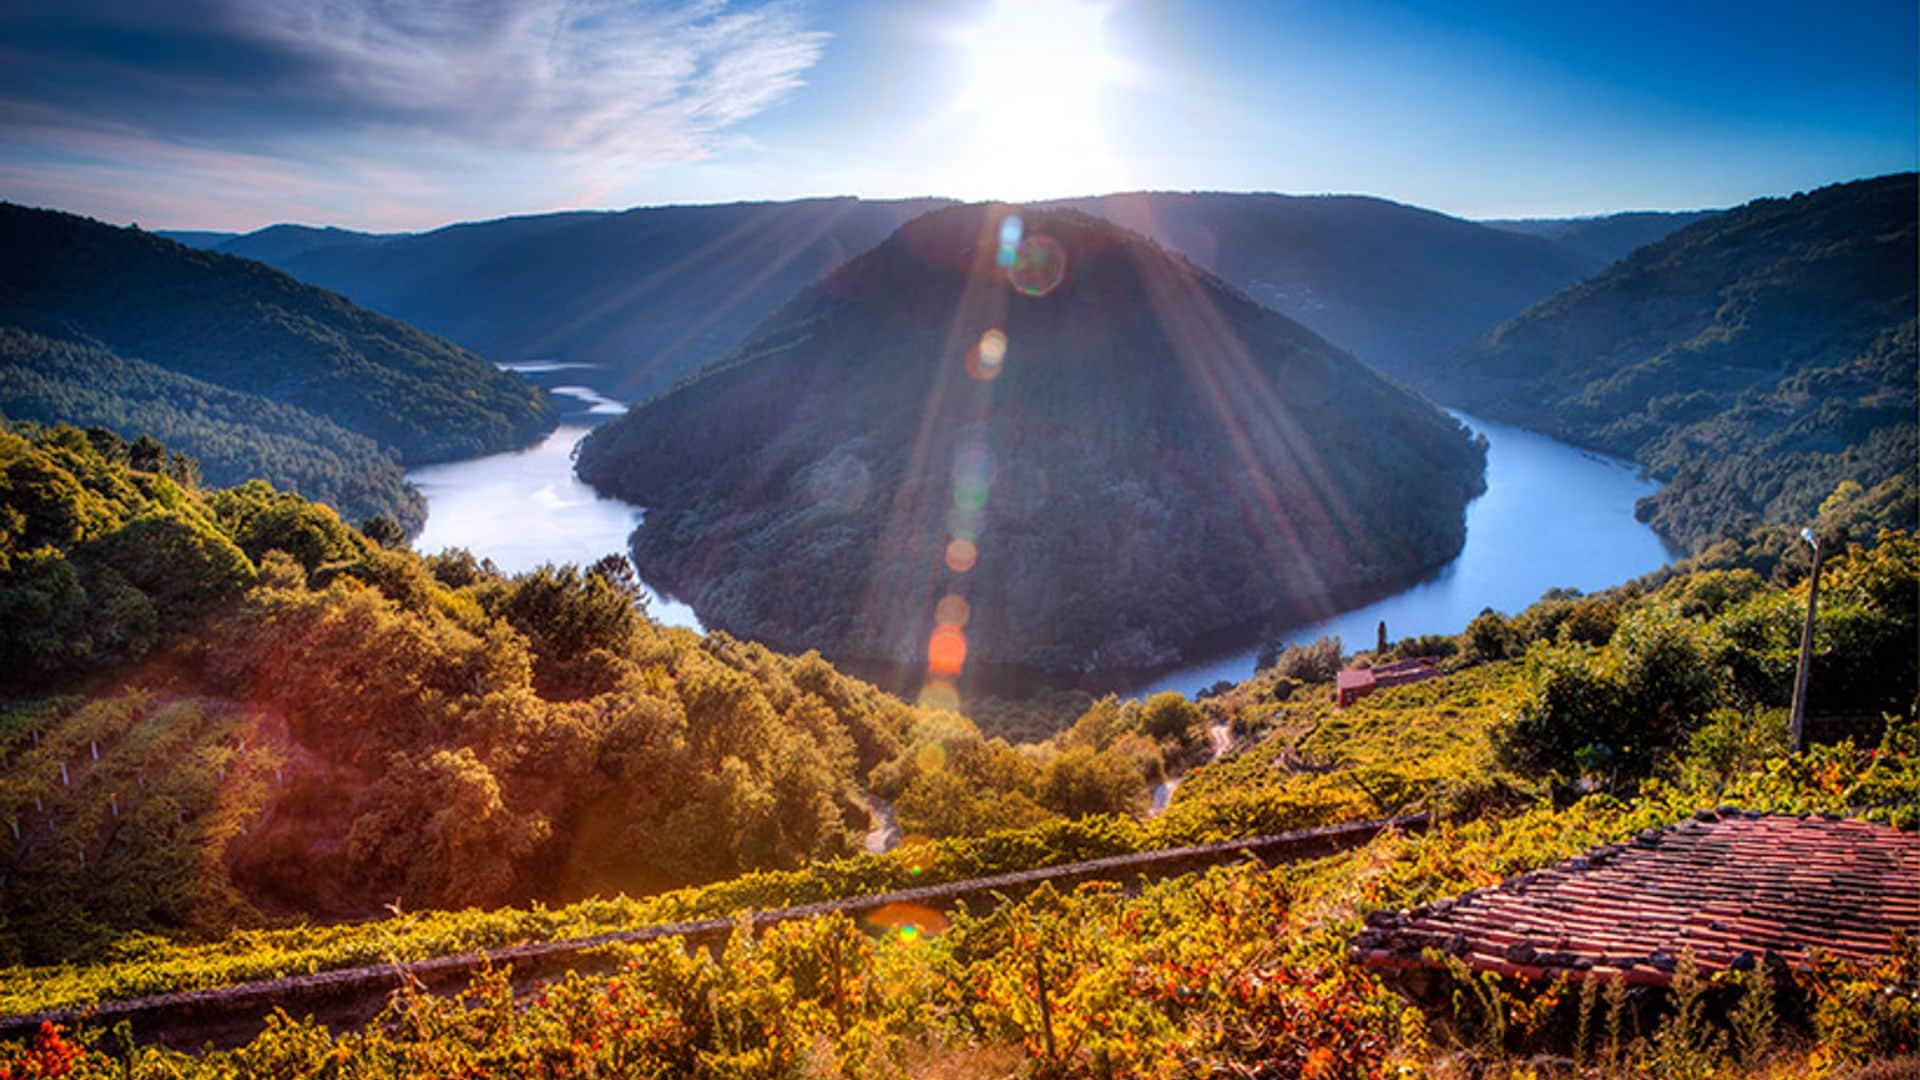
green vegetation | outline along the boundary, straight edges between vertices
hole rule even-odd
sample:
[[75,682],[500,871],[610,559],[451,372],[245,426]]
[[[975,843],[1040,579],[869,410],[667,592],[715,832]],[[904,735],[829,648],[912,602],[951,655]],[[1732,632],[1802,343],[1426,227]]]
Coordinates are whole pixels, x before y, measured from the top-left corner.
[[1912,173],[1837,185],[1785,199],[1765,199],[1707,218],[1636,251],[1596,276],[1546,299],[1498,328],[1423,384],[1462,407],[1638,461],[1667,484],[1640,506],[1641,515],[1667,536],[1696,548],[1764,522],[1804,522],[1843,480],[1858,484],[1876,509],[1865,535],[1881,527],[1912,529],[1916,522],[1916,399],[1915,262],[1920,256],[1920,190]]
[[[1669,1001],[1609,1010],[1616,989],[1532,988],[1463,975],[1453,1015],[1427,1016],[1350,958],[1346,943],[1368,911],[1427,902],[1544,865],[1725,799],[1758,808],[1807,811],[1855,807],[1920,784],[1920,762],[1910,719],[1873,752],[1843,745],[1772,760],[1720,791],[1651,782],[1628,801],[1597,795],[1560,810],[1545,805],[1412,836],[1388,833],[1364,849],[1325,861],[1269,870],[1239,865],[1162,882],[1130,897],[1111,884],[1040,893],[984,912],[957,912],[935,937],[921,928],[864,933],[840,916],[740,933],[716,956],[669,941],[631,949],[613,976],[570,975],[517,1000],[501,970],[483,974],[456,1000],[404,995],[367,1029],[340,1034],[285,1016],[243,1049],[192,1056],[152,1048],[128,1053],[111,1032],[44,1032],[35,1044],[0,1050],[0,1069],[67,1068],[73,1076],[681,1075],[699,1077],[828,1076],[1192,1076],[1288,1063],[1296,1075],[1336,1077],[1387,1075],[1840,1076],[1862,1062],[1896,1057],[1920,1035],[1920,1014],[1903,991],[1920,969],[1911,943],[1878,970],[1825,964],[1776,986],[1740,977],[1686,977]],[[1529,1057],[1555,1025],[1583,1033],[1560,1069]],[[1729,1021],[1710,1020],[1697,1008],[1704,989],[1740,1003]]]
[[[1824,964],[1765,991],[1724,977],[1619,1019],[1595,991],[1515,986],[1460,973],[1454,1013],[1425,1013],[1350,958],[1346,944],[1368,911],[1440,900],[1713,806],[1848,813],[1920,828],[1916,637],[1920,637],[1920,539],[1862,533],[1860,489],[1833,492],[1822,527],[1835,537],[1815,639],[1815,718],[1889,716],[1872,750],[1847,741],[1786,753],[1783,709],[1805,590],[1805,545],[1764,527],[1659,574],[1590,597],[1555,592],[1519,614],[1484,613],[1456,637],[1389,642],[1384,654],[1442,656],[1447,675],[1332,708],[1333,644],[1279,652],[1255,678],[1203,701],[1098,699],[1048,742],[1013,746],[954,714],[905,705],[808,657],[661,628],[648,620],[623,559],[503,578],[461,551],[427,558],[383,548],[324,508],[261,483],[208,491],[191,462],[151,441],[57,428],[0,432],[0,638],[9,650],[0,736],[0,1010],[12,1012],[568,937],[1430,808],[1440,821],[1424,836],[1387,835],[1347,856],[1273,870],[1226,868],[1128,891],[1100,884],[886,928],[826,919],[746,933],[712,957],[669,942],[629,950],[613,976],[569,976],[516,1001],[503,972],[487,973],[458,1001],[406,995],[371,1027],[336,1034],[288,1017],[245,1048],[194,1055],[128,1048],[112,1031],[52,1032],[0,1051],[0,1076],[494,1075],[891,1076],[1194,1076],[1284,1063],[1304,1076],[1516,1074],[1582,1015],[1576,1061],[1605,1075],[1834,1075],[1916,1044],[1909,950],[1875,971]],[[873,796],[891,798],[902,829],[927,837],[878,856],[854,853]],[[1147,785],[1187,770],[1166,812],[1142,816]],[[1205,765],[1208,726],[1228,724],[1245,749]],[[1697,989],[1735,1006],[1704,1010]]]
[[952,593],[971,605],[964,629],[966,663],[1047,672],[1144,669],[1171,662],[1211,635],[1240,632],[1264,619],[1289,622],[1406,585],[1455,556],[1464,538],[1463,505],[1482,488],[1483,454],[1457,422],[1288,319],[1269,312],[1141,237],[1072,211],[1026,211],[1026,232],[1060,245],[1066,274],[1047,295],[1025,295],[1010,284],[992,239],[1009,208],[970,205],[924,215],[790,304],[732,359],[592,433],[580,449],[579,474],[598,489],[649,507],[633,548],[644,577],[693,604],[706,624],[785,647],[924,670],[938,601]]
[[193,463],[152,441],[63,427],[0,432],[0,691],[17,700],[0,718],[0,959],[42,962],[109,954],[144,932],[201,936],[292,917],[369,916],[397,897],[408,907],[457,907],[662,889],[851,854],[867,825],[869,790],[900,797],[902,822],[943,837],[1137,809],[1150,778],[1191,750],[1196,713],[1178,699],[1121,708],[1099,734],[1014,749],[953,714],[917,709],[841,675],[814,654],[792,659],[727,637],[664,629],[646,619],[631,567],[620,557],[504,578],[459,550],[427,558],[378,545],[324,507],[258,482],[219,491],[199,488]]
[[421,519],[420,499],[398,479],[397,465],[455,459],[525,445],[553,426],[555,411],[540,388],[455,346],[251,261],[192,249],[134,228],[120,229],[75,216],[0,203],[0,415],[105,427],[160,436],[207,463],[213,479],[224,484],[268,478],[336,506],[356,520],[379,513],[415,527]]
[[412,529],[424,520],[425,500],[406,481],[395,453],[319,415],[255,395],[230,390],[96,348],[0,327],[0,414],[13,420],[147,433],[167,445],[188,449],[199,460],[205,483],[230,487],[256,478],[337,508],[350,521],[385,515]]

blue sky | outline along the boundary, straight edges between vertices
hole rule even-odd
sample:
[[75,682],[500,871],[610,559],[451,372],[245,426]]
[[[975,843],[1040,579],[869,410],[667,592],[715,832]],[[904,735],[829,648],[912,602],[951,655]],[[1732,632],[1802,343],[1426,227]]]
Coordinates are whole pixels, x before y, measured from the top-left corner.
[[548,209],[842,194],[1028,198],[1142,188],[1365,192],[1476,218],[1711,206],[1915,167],[1920,133],[1920,34],[1913,2],[1478,4],[1200,0],[656,0],[478,0],[435,6],[364,0],[12,0],[0,14],[0,197],[158,227],[249,228],[284,220],[395,230]]

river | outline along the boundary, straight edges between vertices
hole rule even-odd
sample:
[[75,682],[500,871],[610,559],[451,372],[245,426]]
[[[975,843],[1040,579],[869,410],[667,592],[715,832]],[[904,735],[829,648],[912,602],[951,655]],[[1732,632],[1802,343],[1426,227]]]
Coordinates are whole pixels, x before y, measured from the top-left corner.
[[[574,477],[573,450],[590,429],[586,417],[608,415],[606,405],[576,397],[586,408],[568,416],[559,427],[533,448],[415,469],[407,475],[428,501],[428,520],[414,547],[429,554],[450,547],[464,547],[511,573],[525,572],[547,562],[586,565],[605,555],[627,551],[627,538],[644,516],[637,507],[599,495]],[[649,592],[649,609],[656,622],[699,630],[701,625],[691,607]]]
[[[1456,632],[1485,607],[1516,613],[1553,587],[1599,590],[1655,569],[1675,557],[1650,528],[1633,518],[1635,500],[1656,490],[1628,463],[1606,458],[1528,431],[1455,413],[1488,439],[1487,492],[1468,505],[1466,544],[1458,557],[1429,580],[1371,605],[1299,629],[1287,636],[1294,643],[1337,634],[1349,651],[1371,647],[1381,619],[1392,637]],[[637,507],[597,495],[573,475],[571,452],[593,423],[622,410],[621,405],[575,384],[550,387],[569,410],[561,426],[534,448],[412,470],[408,475],[429,501],[429,519],[415,546],[425,552],[461,545],[512,573],[547,562],[589,563],[603,555],[626,550],[628,536],[644,515]],[[1140,696],[1168,689],[1191,695],[1221,680],[1237,682],[1253,674],[1256,649],[1247,648],[1168,671],[1136,691]],[[699,619],[687,605],[653,595],[650,611],[661,623],[700,629]],[[542,372],[558,383],[567,378],[563,365]]]
[[[1385,620],[1391,639],[1433,633],[1456,633],[1485,608],[1514,614],[1556,586],[1594,592],[1654,570],[1680,556],[1632,514],[1637,500],[1657,490],[1631,463],[1595,454],[1526,430],[1453,412],[1454,416],[1488,438],[1487,491],[1467,506],[1465,544],[1459,556],[1428,580],[1373,604],[1294,630],[1285,636],[1286,643],[1305,643],[1326,635],[1339,636],[1347,652],[1373,648],[1379,623]],[[1251,647],[1168,671],[1134,692],[1142,696],[1170,689],[1191,695],[1221,680],[1238,682],[1253,674],[1258,648]]]

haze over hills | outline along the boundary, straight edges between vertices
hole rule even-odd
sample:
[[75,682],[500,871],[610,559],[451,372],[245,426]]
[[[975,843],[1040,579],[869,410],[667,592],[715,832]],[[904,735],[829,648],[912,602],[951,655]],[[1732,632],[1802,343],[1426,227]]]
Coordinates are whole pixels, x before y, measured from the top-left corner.
[[[260,260],[454,340],[499,362],[560,361],[604,366],[568,376],[620,400],[639,401],[738,347],[755,324],[825,272],[877,243],[898,225],[946,200],[887,202],[834,199],[558,213],[461,224],[422,234],[376,234],[281,224],[247,234],[179,234],[216,250]],[[1635,215],[1557,223],[1545,221],[1498,228],[1372,197],[1149,192],[1062,201],[1152,237],[1383,370],[1414,378],[1437,356],[1659,234],[1688,220],[1687,215]]]
[[[1174,661],[1208,638],[1262,619],[1299,620],[1409,583],[1453,557],[1463,540],[1462,506],[1481,489],[1482,454],[1458,423],[1309,331],[1138,235],[1075,210],[1022,210],[1024,234],[1007,206],[939,210],[914,221],[783,308],[731,359],[593,433],[581,447],[578,472],[594,487],[649,508],[633,548],[644,577],[692,603],[708,626],[833,656],[910,663],[925,657],[937,602],[950,591],[972,607],[964,629],[968,661],[1054,672],[1142,669]],[[1001,229],[1024,235],[1014,257]]]
[[1695,223],[1520,314],[1459,354],[1441,377],[1450,399],[1469,409],[1641,462],[1669,485],[1642,504],[1642,513],[1666,535],[1685,542],[1705,541],[1757,521],[1806,521],[1844,479],[1858,482],[1892,524],[1913,525],[1916,391],[1915,278],[1920,190],[1909,173],[1840,184],[1786,198],[1762,199]]
[[259,258],[296,276],[455,341],[501,363],[549,360],[595,365],[570,377],[616,399],[636,400],[657,392],[736,347],[753,326],[805,286],[942,200],[875,202],[844,198],[785,202],[568,212],[454,225],[427,233],[384,235],[280,226],[224,241],[220,249]]
[[[0,409],[18,417],[112,426],[133,421],[170,436],[176,449],[205,458],[210,481],[235,484],[260,474],[336,504],[349,514],[382,510],[417,525],[419,501],[401,486],[397,465],[460,458],[524,445],[553,426],[555,410],[539,388],[449,343],[259,263],[189,248],[158,236],[56,212],[0,205],[0,324],[24,333],[7,338],[8,390]],[[269,456],[290,459],[267,467],[258,447],[283,447]]]
[[1153,238],[1231,282],[1259,302],[1292,318],[1386,372],[1417,381],[1444,352],[1612,260],[1583,246],[1544,236],[1529,236],[1378,198],[1352,195],[1298,196],[1271,194],[1147,192],[1069,200],[1060,204],[1094,213]]
[[1486,219],[1478,223],[1503,230],[1548,239],[1558,247],[1584,258],[1597,270],[1625,256],[1635,249],[1658,240],[1682,227],[1719,212],[1715,210],[1690,211],[1634,211],[1585,217],[1558,218]]

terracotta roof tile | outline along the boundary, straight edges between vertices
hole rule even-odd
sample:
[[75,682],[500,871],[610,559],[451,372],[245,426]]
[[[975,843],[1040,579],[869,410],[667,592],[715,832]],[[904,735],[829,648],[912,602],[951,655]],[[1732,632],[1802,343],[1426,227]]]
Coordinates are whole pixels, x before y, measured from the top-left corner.
[[1815,948],[1837,957],[1868,962],[1891,951],[1893,931],[1920,932],[1920,836],[1859,820],[1762,814],[1723,807],[1635,837],[1459,897],[1404,912],[1376,912],[1354,943],[1357,957],[1373,967],[1422,967],[1427,947],[1462,956],[1473,968],[1532,977],[1622,971],[1630,983],[1666,984],[1682,951],[1690,948],[1703,971],[1765,963],[1803,966]]

